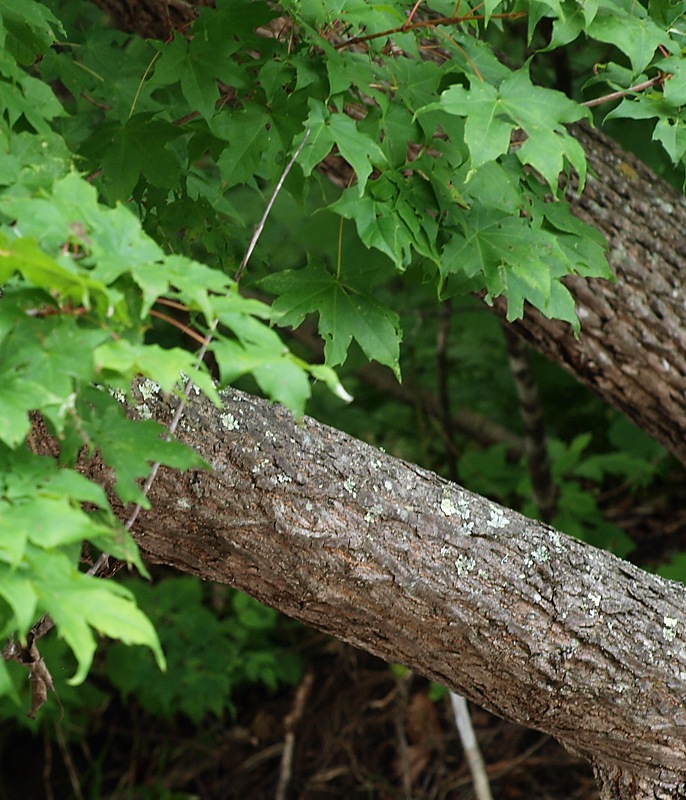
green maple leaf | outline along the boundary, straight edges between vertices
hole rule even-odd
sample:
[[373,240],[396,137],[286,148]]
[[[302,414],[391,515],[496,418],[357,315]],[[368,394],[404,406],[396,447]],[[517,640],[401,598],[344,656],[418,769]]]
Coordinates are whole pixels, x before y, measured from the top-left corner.
[[[370,184],[371,189],[365,196],[359,197],[354,187],[349,187],[329,208],[345,218],[354,220],[360,240],[369,248],[377,249],[393,261],[400,272],[410,264],[413,249],[423,256],[436,260],[435,244],[436,228],[433,218],[422,209],[418,209],[412,202],[414,198],[401,180],[400,188],[393,182],[391,174],[387,174]],[[422,189],[421,185],[415,184],[415,189]]]
[[551,188],[556,192],[558,179],[566,159],[579,174],[579,186],[583,188],[586,172],[586,161],[582,147],[566,130],[564,125],[585,117],[590,119],[590,112],[569,99],[561,92],[534,86],[526,72],[519,70],[501,84],[500,91],[502,107],[509,116],[527,134],[527,139],[517,153],[519,159],[522,163],[531,165],[544,177]]
[[267,125],[269,118],[267,110],[251,103],[245,108],[228,116],[224,121],[221,136],[229,142],[229,146],[224,149],[217,162],[221,177],[227,188],[250,180],[259,166],[267,146],[268,134]]
[[581,188],[585,179],[586,163],[582,148],[566,130],[564,125],[589,115],[588,111],[566,97],[563,93],[533,85],[525,68],[511,74],[497,87],[473,78],[469,91],[460,85],[452,86],[442,94],[438,102],[427,105],[418,114],[438,109],[466,118],[464,138],[470,153],[470,164],[473,170],[509,152],[511,133],[522,128],[527,138],[517,152],[520,162],[536,168],[556,194],[558,177],[566,161],[579,173]]
[[610,0],[605,0],[595,17],[587,32],[588,36],[613,45],[626,54],[636,75],[640,74],[651,61],[660,44],[675,53],[675,44],[671,41],[668,33],[655,24],[641,5],[625,0]]
[[350,164],[357,176],[357,193],[360,198],[363,194],[367,181],[375,166],[387,164],[385,154],[375,139],[359,130],[354,120],[342,113],[330,113],[324,104],[315,100],[310,100],[310,114],[306,123],[309,132],[308,141],[303,149],[300,160],[305,175],[309,175],[314,167],[327,155],[335,143],[341,156]]
[[47,609],[55,621],[61,636],[69,645],[77,659],[77,671],[69,682],[73,685],[84,681],[97,645],[91,629],[130,644],[144,644],[151,649],[160,668],[165,669],[165,661],[157,635],[150,621],[136,606],[132,593],[119,584],[92,579],[76,570],[64,553],[56,552],[44,552],[32,547],[27,559],[33,578],[33,583],[41,608]]
[[181,130],[167,121],[153,118],[153,114],[148,112],[134,115],[123,124],[117,121],[104,122],[84,145],[84,151],[101,165],[103,172],[102,181],[103,189],[111,201],[128,199],[142,173],[153,185],[168,188],[174,186],[179,176],[181,167],[178,161],[166,147],[169,142],[181,135]]
[[368,358],[390,367],[400,380],[399,356],[400,330],[397,315],[367,294],[345,284],[321,265],[310,264],[306,270],[287,270],[271,276],[260,282],[261,287],[279,296],[272,306],[276,320],[281,325],[298,327],[309,313],[319,313],[319,332],[325,341],[325,359],[327,365],[334,366],[344,363],[352,340],[356,341]]
[[437,108],[441,108],[450,114],[466,117],[465,132],[465,140],[469,148],[472,168],[476,168],[508,152],[511,134],[516,127],[516,123],[504,113],[501,107],[501,99],[498,89],[492,85],[475,80],[470,90],[458,85],[451,87],[442,94],[440,100],[422,109],[420,113]]
[[489,296],[506,295],[508,302],[508,320],[521,318],[526,300],[548,317],[568,321],[578,333],[579,325],[575,315],[573,299],[559,279],[574,269],[574,264],[570,262],[570,254],[557,242],[558,236],[550,231],[530,226],[526,220],[503,213],[476,207],[467,219],[464,235],[455,235],[445,247],[441,267],[443,275],[462,272],[470,277],[483,273]]
[[476,206],[468,218],[464,235],[456,235],[447,244],[441,262],[441,269],[445,274],[463,272],[470,278],[479,273],[485,275],[490,291],[494,290],[498,280],[498,270],[502,266],[529,272],[531,284],[544,291],[549,287],[549,276],[550,268],[546,262],[552,251],[551,239],[532,229],[521,219],[507,213]]

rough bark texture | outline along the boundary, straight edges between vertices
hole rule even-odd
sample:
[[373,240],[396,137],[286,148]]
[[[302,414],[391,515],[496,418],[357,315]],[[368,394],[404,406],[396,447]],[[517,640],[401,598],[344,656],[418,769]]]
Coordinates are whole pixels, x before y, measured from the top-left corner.
[[[296,425],[288,412],[248,395],[228,391],[220,412],[197,396],[182,420],[180,438],[197,448],[213,468],[213,473],[162,470],[152,490],[153,511],[142,514],[135,534],[146,558],[207,578],[228,582],[285,613],[389,660],[402,662],[503,717],[548,732],[594,763],[606,798],[677,797],[686,795],[686,710],[682,702],[686,691],[686,590],[449,483],[427,471],[398,460],[308,418]],[[165,400],[147,383],[142,386],[140,413],[166,416]],[[107,485],[108,475],[96,469],[95,477]],[[657,786],[667,795],[652,794]]]
[[609,259],[617,281],[568,279],[583,331],[577,341],[564,323],[551,321],[532,311],[516,327],[536,348],[563,366],[668,448],[678,458],[686,464],[686,295],[683,284],[686,273],[686,198],[656,176],[648,167],[597,130],[577,126],[574,133],[585,149],[592,174],[583,195],[574,202],[575,213],[604,233],[610,246]]
[[124,31],[136,33],[140,36],[165,40],[169,37],[174,29],[180,29],[192,22],[196,15],[195,5],[206,5],[206,3],[197,2],[192,4],[183,0],[94,0],[95,4],[112,17],[117,27]]

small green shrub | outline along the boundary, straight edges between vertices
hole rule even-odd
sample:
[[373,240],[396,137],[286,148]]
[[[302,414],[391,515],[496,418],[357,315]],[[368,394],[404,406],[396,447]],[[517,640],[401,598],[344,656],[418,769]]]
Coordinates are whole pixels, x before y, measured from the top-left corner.
[[135,580],[128,583],[142,609],[149,615],[157,630],[167,659],[167,670],[162,674],[144,647],[131,648],[115,642],[108,649],[105,661],[107,677],[125,698],[134,695],[144,708],[153,714],[168,718],[180,712],[197,724],[208,714],[222,715],[226,711],[233,711],[232,694],[238,687],[247,683],[260,683],[273,690],[281,684],[297,682],[302,675],[302,661],[298,655],[284,649],[285,641],[280,636],[283,620],[276,611],[262,606],[250,597],[231,590],[225,616],[218,616],[203,604],[204,586],[193,577],[167,579],[153,586]]

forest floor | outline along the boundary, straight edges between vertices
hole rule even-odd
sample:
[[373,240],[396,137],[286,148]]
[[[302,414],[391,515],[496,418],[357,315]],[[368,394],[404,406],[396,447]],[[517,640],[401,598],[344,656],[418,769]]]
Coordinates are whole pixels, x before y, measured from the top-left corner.
[[[251,685],[235,697],[236,716],[212,720],[199,730],[180,720],[168,724],[152,718],[133,705],[112,701],[90,736],[79,742],[37,740],[26,734],[4,743],[0,779],[0,799],[86,800],[248,800],[470,800],[475,797],[472,781],[455,728],[448,695],[432,699],[429,682],[402,669],[395,669],[367,654],[312,632],[315,647],[300,685],[273,692]],[[596,800],[598,795],[589,765],[568,753],[549,736],[501,720],[472,705],[472,719],[488,771],[494,800]]]

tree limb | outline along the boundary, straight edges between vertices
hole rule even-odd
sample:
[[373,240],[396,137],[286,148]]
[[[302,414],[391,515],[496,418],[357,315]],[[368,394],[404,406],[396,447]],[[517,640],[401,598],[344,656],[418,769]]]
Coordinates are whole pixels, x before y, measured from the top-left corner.
[[583,195],[572,202],[576,214],[605,234],[610,247],[609,258],[616,281],[572,277],[566,280],[575,300],[582,331],[577,341],[566,323],[548,320],[529,308],[524,319],[513,326],[540,351],[566,369],[669,449],[680,460],[686,464],[686,295],[683,276],[686,272],[686,198],[655,175],[649,168],[598,130],[579,125],[573,132],[585,149],[591,172]]
[[[153,510],[141,513],[136,536],[146,558],[202,577],[232,584],[285,613],[388,660],[401,662],[503,717],[547,732],[590,760],[614,793],[605,797],[633,797],[621,782],[686,790],[686,751],[684,697],[686,690],[686,589],[504,508],[309,418],[297,424],[288,412],[252,396],[228,390],[221,411],[197,396],[182,419],[180,435],[212,464],[213,473],[161,470],[151,492]],[[138,412],[164,418],[168,410],[164,399],[147,385]],[[107,486],[112,477],[97,462],[89,467],[91,476]]]

